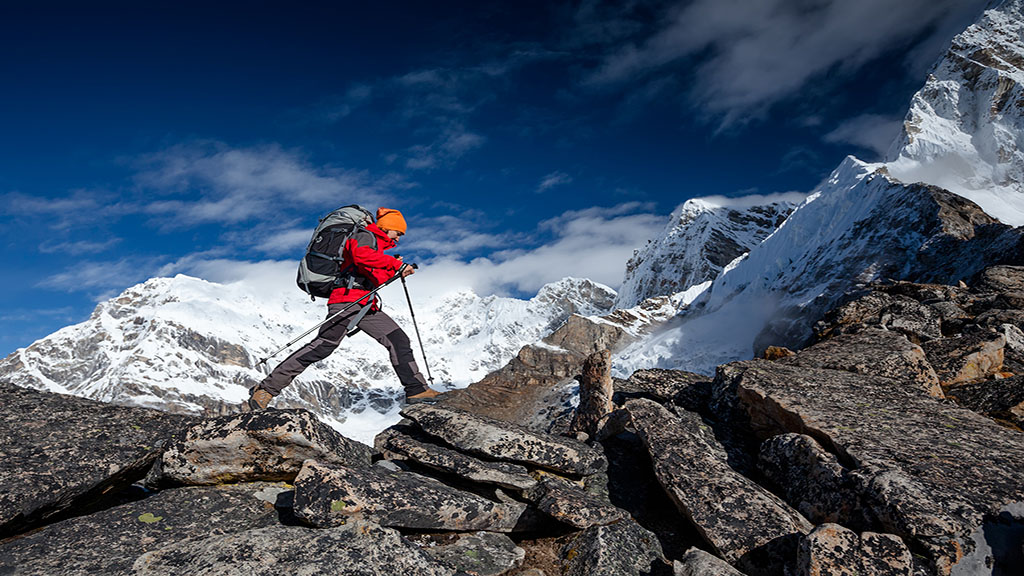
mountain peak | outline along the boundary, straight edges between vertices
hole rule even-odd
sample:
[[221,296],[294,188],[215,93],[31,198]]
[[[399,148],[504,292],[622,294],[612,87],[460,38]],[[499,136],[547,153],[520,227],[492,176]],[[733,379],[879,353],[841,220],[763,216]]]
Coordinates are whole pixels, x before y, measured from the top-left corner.
[[689,199],[674,210],[660,236],[635,253],[628,263],[623,283],[615,303],[617,308],[630,308],[651,297],[669,295],[685,291],[715,278],[730,263],[750,250],[775,230],[803,198],[802,194],[769,196],[753,196],[737,198],[713,197]]
[[890,149],[888,169],[892,176],[904,182],[921,182],[942,187],[969,199],[1002,222],[1016,226],[1024,224],[1024,153],[1018,144],[1024,125],[1024,1],[1009,0],[984,13],[976,23],[954,38],[948,51],[933,69],[924,86],[913,98],[901,134]]

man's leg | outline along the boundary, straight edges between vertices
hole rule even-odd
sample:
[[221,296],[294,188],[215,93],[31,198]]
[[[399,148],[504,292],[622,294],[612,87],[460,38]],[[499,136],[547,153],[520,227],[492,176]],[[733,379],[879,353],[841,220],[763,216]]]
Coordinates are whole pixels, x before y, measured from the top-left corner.
[[388,349],[391,362],[404,388],[407,397],[423,393],[429,390],[427,383],[417,366],[409,338],[403,330],[383,311],[376,311],[368,314],[361,320],[359,327],[366,333]]
[[[265,391],[276,397],[297,376],[310,365],[327,357],[336,349],[346,334],[349,324],[361,307],[354,306],[335,321],[322,326],[316,338],[292,354],[280,364],[258,385],[257,388]],[[333,304],[328,307],[328,317],[334,314],[348,304]]]

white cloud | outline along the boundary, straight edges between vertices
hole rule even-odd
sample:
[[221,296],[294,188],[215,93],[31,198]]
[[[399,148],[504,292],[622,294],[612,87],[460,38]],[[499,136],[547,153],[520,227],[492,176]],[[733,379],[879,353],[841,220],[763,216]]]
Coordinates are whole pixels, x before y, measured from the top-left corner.
[[394,179],[375,179],[365,172],[313,166],[297,153],[272,145],[244,149],[232,148],[219,142],[197,142],[175,146],[142,158],[136,180],[142,188],[167,198],[150,201],[141,209],[146,213],[174,218],[168,222],[179,227],[213,222],[236,223],[251,220],[275,220],[292,205],[302,209],[331,206],[340,200],[376,205],[388,200],[387,189],[401,183]]
[[[782,0],[751,2],[744,0],[698,0],[674,5],[659,21],[660,26],[638,42],[620,43],[587,79],[589,86],[631,86],[639,79],[651,73],[666,73],[666,67],[684,67],[698,55],[710,54],[697,69],[692,98],[712,114],[724,116],[726,122],[762,110],[773,103],[790,96],[808,84],[834,71],[851,72],[890,50],[906,46],[915,41],[934,48],[948,42],[951,32],[966,26],[978,16],[989,0],[908,0],[900,2],[885,0],[793,2]],[[922,66],[921,54],[914,52],[907,65]]]
[[428,255],[435,257],[461,258],[468,254],[476,252],[506,248],[513,245],[516,241],[516,236],[511,234],[490,234],[474,229],[462,221],[449,226],[441,225],[436,225],[421,227],[417,225],[415,229],[411,229],[408,238],[400,241],[400,246],[406,246],[417,254]]
[[539,193],[544,192],[554,187],[571,183],[574,179],[569,175],[560,171],[555,171],[544,176],[538,186],[536,191]]
[[131,259],[122,259],[117,261],[95,262],[80,262],[70,269],[60,273],[52,275],[38,284],[42,288],[59,290],[67,292],[88,292],[92,293],[124,288],[145,280],[149,278],[155,267],[149,267]]
[[766,205],[779,202],[789,202],[795,204],[800,204],[807,198],[808,194],[800,192],[793,191],[787,192],[763,195],[761,194],[751,194],[735,197],[727,197],[719,195],[715,195],[691,199],[694,201],[699,201],[714,206],[738,209],[742,209]]
[[16,192],[0,195],[0,209],[7,214],[38,217],[41,225],[53,230],[66,230],[79,226],[92,226],[98,222],[104,222],[131,212],[131,207],[122,202],[118,197],[106,191],[77,189],[62,197],[33,196]]
[[[511,294],[531,296],[543,285],[567,277],[587,278],[614,287],[620,286],[627,261],[634,251],[664,227],[668,215],[650,214],[650,204],[628,203],[613,207],[568,212],[539,224],[538,231],[553,233],[553,238],[540,245],[528,245],[526,237],[512,238],[469,231],[462,238],[467,244],[504,242],[507,249],[494,252],[487,258],[465,258],[463,250],[457,247],[422,262],[423,266],[409,281],[409,287],[416,300],[428,301],[459,290],[470,289],[482,296]],[[221,253],[206,252],[190,255],[159,267],[148,275],[143,274],[137,281],[153,276],[169,276],[181,273],[220,283],[245,282],[266,291],[268,295],[294,289],[294,279],[297,261],[292,259],[253,261],[233,260]],[[385,297],[405,299],[400,289],[390,291]],[[122,290],[128,283],[116,287]]]
[[268,254],[294,254],[302,252],[310,241],[313,232],[315,229],[312,225],[307,228],[296,228],[277,231],[269,234],[255,244],[254,248],[259,251]]
[[46,254],[54,254],[59,253],[74,256],[78,256],[86,254],[95,254],[103,252],[115,246],[121,242],[121,238],[111,238],[104,241],[89,241],[64,242],[53,244],[49,244],[45,242],[39,245],[39,252]]
[[827,142],[852,144],[873,151],[878,155],[878,159],[884,158],[890,147],[899,135],[902,127],[903,118],[896,118],[872,114],[866,114],[847,120],[822,138]]
[[444,285],[456,283],[470,287],[479,294],[535,293],[542,285],[570,276],[588,278],[613,287],[621,285],[626,263],[634,250],[663,228],[666,216],[637,211],[650,209],[649,204],[629,203],[610,208],[596,208],[567,212],[558,217],[541,223],[538,228],[555,233],[551,241],[536,247],[511,245],[508,249],[494,252],[488,257],[467,261],[449,257],[441,257],[429,262],[422,271],[421,282],[435,282]]
[[405,161],[406,168],[413,170],[428,170],[443,166],[448,166],[468,153],[481,147],[486,142],[486,138],[478,134],[468,131],[464,125],[457,123],[441,131],[436,140],[428,145],[416,145],[409,149],[411,156]]

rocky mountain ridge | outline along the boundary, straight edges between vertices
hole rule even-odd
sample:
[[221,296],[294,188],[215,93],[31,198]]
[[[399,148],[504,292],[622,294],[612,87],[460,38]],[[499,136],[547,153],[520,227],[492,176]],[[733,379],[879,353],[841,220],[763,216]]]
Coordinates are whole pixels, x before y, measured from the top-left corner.
[[[222,285],[184,276],[149,280],[98,306],[87,322],[65,328],[0,361],[0,378],[20,386],[77,395],[113,403],[149,407],[185,414],[233,412],[263,375],[256,362],[306,328],[322,321],[322,304],[311,303],[296,291],[263,293],[260,286],[247,283]],[[525,344],[536,341],[564,322],[572,313],[597,314],[610,310],[615,292],[592,281],[570,278],[544,286],[532,300],[478,296],[469,291],[454,292],[438,302],[420,301],[419,320],[426,348],[431,351],[430,367],[438,381],[466,385],[455,378],[478,378],[504,365]],[[336,354],[309,369],[277,401],[281,406],[309,408],[326,420],[367,442],[389,421],[396,420],[401,388],[382,348],[369,339],[358,335],[344,342],[346,353]],[[412,325],[402,292],[385,294],[385,307],[404,326]]]
[[[966,286],[899,282],[873,284],[815,324],[820,342],[797,352],[773,348],[772,360],[739,361],[720,366],[714,378],[673,370],[645,370],[617,382],[610,377],[607,350],[590,354],[579,385],[607,400],[575,409],[597,411],[560,427],[561,416],[498,419],[454,406],[457,395],[448,393],[435,405],[407,406],[403,421],[377,436],[374,449],[345,438],[304,410],[272,410],[198,419],[3,385],[0,437],[9,456],[0,460],[0,483],[20,488],[15,497],[0,500],[0,570],[14,575],[117,573],[144,574],[277,574],[281,570],[352,575],[381,573],[525,575],[556,574],[621,576],[699,574],[758,575],[854,573],[888,575],[1011,574],[1024,563],[1024,434],[1018,424],[1024,400],[1004,391],[1020,388],[1024,363],[1024,266],[987,268]],[[957,392],[970,387],[993,389],[1005,405],[977,404]],[[35,410],[31,428],[25,426],[24,410]],[[80,425],[66,428],[69,410]],[[473,395],[481,384],[458,392]]]

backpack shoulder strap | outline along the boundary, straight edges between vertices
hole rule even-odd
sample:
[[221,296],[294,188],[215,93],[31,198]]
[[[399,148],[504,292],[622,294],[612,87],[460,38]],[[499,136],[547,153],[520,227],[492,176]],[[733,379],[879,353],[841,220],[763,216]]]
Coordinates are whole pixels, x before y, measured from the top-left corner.
[[357,241],[357,246],[364,247],[370,247],[375,250],[378,248],[378,243],[376,235],[367,229],[366,227],[361,226],[356,228],[352,237]]

